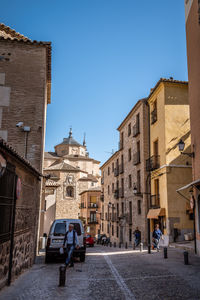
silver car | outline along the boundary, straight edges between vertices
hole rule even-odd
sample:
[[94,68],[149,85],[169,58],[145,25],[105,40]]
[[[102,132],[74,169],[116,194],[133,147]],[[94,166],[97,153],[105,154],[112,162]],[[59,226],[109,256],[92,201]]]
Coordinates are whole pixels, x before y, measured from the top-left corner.
[[74,258],[75,257],[80,257],[80,261],[83,262],[85,261],[86,245],[86,243],[84,235],[84,229],[81,220],[77,219],[56,219],[51,226],[47,241],[46,249],[45,262],[48,263],[55,257],[57,256],[61,257],[60,252],[60,248],[62,247],[64,239],[65,234],[68,230],[69,226],[69,224],[73,224],[74,225],[74,229],[77,233],[78,240],[79,244],[79,249],[75,249],[73,253]]

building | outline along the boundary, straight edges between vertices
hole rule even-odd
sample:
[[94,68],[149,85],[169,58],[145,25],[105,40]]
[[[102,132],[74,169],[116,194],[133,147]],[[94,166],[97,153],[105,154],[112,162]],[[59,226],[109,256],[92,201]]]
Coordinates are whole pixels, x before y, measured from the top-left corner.
[[146,243],[147,241],[147,224],[146,220],[147,208],[147,186],[148,174],[146,171],[146,160],[149,156],[148,123],[148,106],[145,98],[138,101],[133,108],[118,127],[120,140],[119,145],[119,150],[112,155],[101,167],[102,177],[102,218],[101,232],[107,234],[110,238],[111,242],[126,244],[132,246],[134,241],[133,238],[133,232],[138,226],[142,235],[142,241]]
[[184,141],[186,148],[186,152],[190,152],[191,145],[189,108],[188,97],[188,84],[187,82],[161,78],[152,90],[148,98],[150,110],[150,157],[147,161],[147,169],[151,175],[151,192],[150,205],[147,217],[150,220],[152,232],[156,223],[159,223],[164,235],[164,244],[168,245],[171,241],[179,241],[184,240],[184,234],[192,231],[193,225],[193,215],[188,205],[188,201],[176,192],[179,188],[191,181],[192,177],[191,158],[186,155],[182,155],[177,146],[180,140]]
[[101,188],[99,187],[97,188],[91,188],[80,193],[81,198],[80,209],[80,217],[82,220],[85,228],[85,232],[89,234],[93,237],[94,237],[98,234],[100,234],[100,218],[101,212],[100,208],[101,208],[100,204]]
[[[0,114],[0,136],[22,156],[26,158],[40,173],[43,169],[44,145],[45,141],[46,115],[47,106],[51,101],[51,43],[32,40],[17,32],[4,24],[0,24]],[[42,197],[41,202],[41,210],[40,223],[41,231],[43,231],[43,220],[44,202]]]
[[34,262],[36,253],[36,246],[38,226],[38,222],[40,203],[40,182],[42,174],[41,174],[26,160],[4,141],[1,138],[0,143],[0,262],[0,288],[12,281],[27,268],[31,267]]
[[189,88],[190,119],[191,125],[191,143],[192,147],[191,151],[192,155],[194,153],[192,161],[193,171],[193,177],[192,182],[188,181],[188,185],[185,186],[183,190],[187,193],[187,197],[190,198],[189,191],[193,190],[192,200],[194,199],[192,206],[194,210],[195,214],[195,231],[194,233],[196,238],[195,241],[195,250],[200,256],[200,138],[199,134],[200,130],[200,123],[199,119],[200,109],[200,101],[199,103],[200,95],[199,83],[200,81],[200,0],[185,0],[185,7],[186,29],[187,51],[188,68]]
[[55,152],[46,152],[44,160],[44,174],[49,178],[46,182],[45,191],[45,215],[44,232],[47,233],[53,221],[59,218],[78,218],[80,215],[80,206],[81,198],[80,193],[91,188],[96,188],[100,186],[99,161],[89,157],[86,146],[85,140],[84,138],[83,144],[79,144],[72,136],[72,130],[70,129],[68,138],[64,138],[62,142],[55,146]]

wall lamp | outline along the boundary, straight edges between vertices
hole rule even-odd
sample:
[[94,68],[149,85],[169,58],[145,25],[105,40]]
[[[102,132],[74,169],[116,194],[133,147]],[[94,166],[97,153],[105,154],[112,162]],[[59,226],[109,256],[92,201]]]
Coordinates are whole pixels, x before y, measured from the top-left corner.
[[189,153],[183,152],[185,147],[185,144],[183,140],[181,139],[178,144],[178,146],[180,153],[188,156],[193,158],[194,156],[194,152]]

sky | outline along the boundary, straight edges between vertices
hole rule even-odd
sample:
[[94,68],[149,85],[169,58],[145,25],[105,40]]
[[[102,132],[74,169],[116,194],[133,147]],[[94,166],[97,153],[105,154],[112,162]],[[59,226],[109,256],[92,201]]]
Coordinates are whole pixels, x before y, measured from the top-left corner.
[[102,162],[106,161],[111,154],[112,150],[117,151],[119,136],[116,129],[139,99],[146,97],[152,88],[161,77],[167,78],[172,77],[178,80],[187,80],[187,69],[184,0],[152,0],[56,0],[11,0],[9,1],[1,1],[0,22],[33,39],[52,42],[52,92],[51,103],[47,108],[46,151],[54,151],[54,146],[62,141],[68,134],[70,126],[72,126],[73,137],[82,144],[84,132],[85,132],[87,145],[90,156]]

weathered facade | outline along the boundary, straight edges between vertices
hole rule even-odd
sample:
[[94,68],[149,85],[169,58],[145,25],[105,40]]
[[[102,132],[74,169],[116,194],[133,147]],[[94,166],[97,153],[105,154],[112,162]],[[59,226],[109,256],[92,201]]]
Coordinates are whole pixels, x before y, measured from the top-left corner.
[[178,146],[180,139],[184,142],[186,147],[185,152],[190,152],[191,144],[188,93],[188,84],[187,82],[161,78],[151,92],[148,98],[148,102],[150,107],[150,157],[147,161],[147,169],[151,174],[151,194],[149,210],[147,217],[151,222],[151,233],[158,222],[164,234],[164,244],[167,245],[171,242],[184,240],[184,233],[192,232],[193,224],[192,218],[193,216],[189,207],[189,202],[176,192],[181,186],[189,182],[192,178],[191,158],[180,153]]
[[195,222],[196,226],[195,231],[196,239],[195,244],[195,248],[196,252],[200,255],[200,134],[199,136],[200,128],[200,123],[199,119],[200,111],[200,91],[199,87],[200,79],[200,0],[185,0],[186,31],[187,49],[188,68],[189,88],[190,119],[191,123],[191,151],[194,155],[192,160],[193,172],[193,180],[185,190],[190,198],[189,191],[193,187],[193,196],[194,201],[193,205],[195,214]]
[[24,270],[32,265],[34,261],[36,253],[36,247],[38,224],[40,201],[40,180],[41,174],[33,167],[12,148],[2,140],[0,140],[0,288],[6,284],[10,284],[10,282]]
[[101,229],[102,233],[106,233],[110,238],[111,242],[126,244],[132,246],[134,242],[133,235],[134,230],[139,226],[142,236],[142,241],[146,243],[147,239],[147,225],[146,221],[147,207],[147,195],[146,190],[147,182],[146,161],[148,157],[149,146],[148,145],[148,106],[145,98],[138,101],[131,111],[126,117],[118,128],[120,138],[119,149],[109,160],[105,162],[101,168],[102,176],[102,222]]
[[[45,142],[46,116],[47,104],[51,103],[51,42],[44,42],[34,41],[17,32],[4,24],[0,24],[0,136],[22,156],[26,158],[41,173],[43,169],[44,146]],[[40,224],[41,232],[43,232],[44,204],[44,199],[41,197],[41,207]]]
[[49,231],[50,226],[55,219],[62,218],[78,218],[80,215],[80,204],[81,200],[80,193],[85,190],[99,186],[100,175],[99,174],[99,166],[100,162],[90,157],[87,151],[85,142],[84,140],[83,145],[79,144],[72,136],[72,131],[70,130],[68,138],[64,138],[62,143],[55,146],[55,152],[49,152],[45,153],[44,166],[44,174],[48,176],[51,181],[47,180],[45,190],[46,211],[45,212],[45,232]]
[[86,233],[92,235],[90,236],[94,237],[98,234],[100,234],[100,222],[101,208],[100,203],[101,189],[100,187],[98,188],[92,188],[84,191],[80,193],[81,198],[80,209],[80,217],[83,222],[85,230]]

